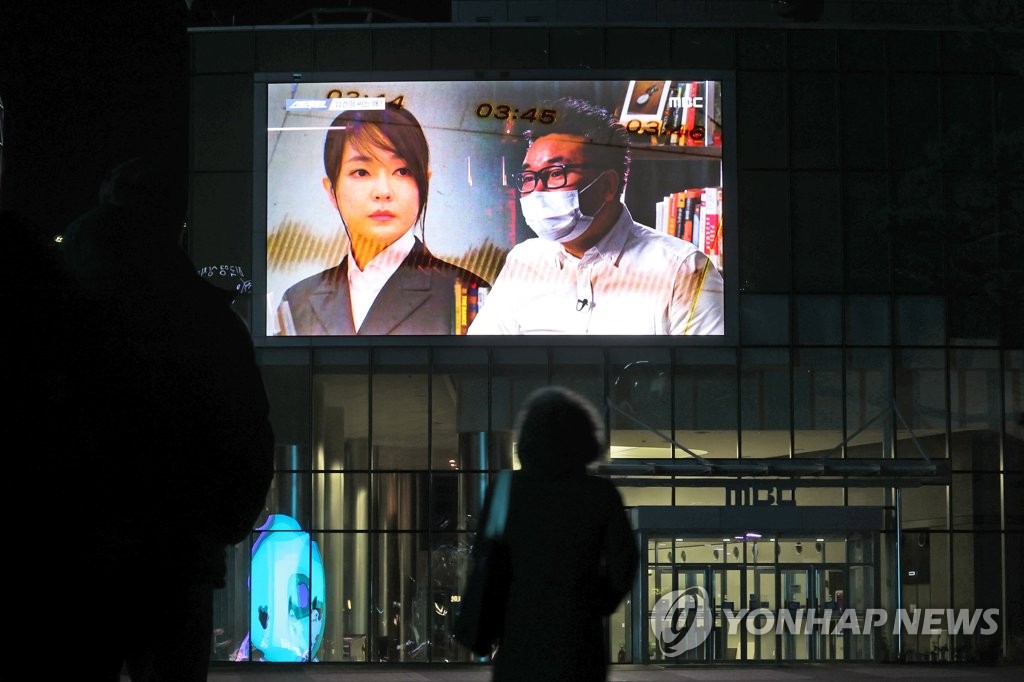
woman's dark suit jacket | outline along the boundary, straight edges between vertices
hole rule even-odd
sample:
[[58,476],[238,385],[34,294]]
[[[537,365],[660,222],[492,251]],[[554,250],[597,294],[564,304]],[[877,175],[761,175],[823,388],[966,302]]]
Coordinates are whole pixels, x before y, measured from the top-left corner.
[[493,663],[493,680],[504,682],[599,682],[606,679],[608,655],[602,618],[613,613],[630,588],[636,571],[638,552],[619,492],[608,479],[575,472],[528,471],[525,467],[513,476],[510,505],[505,532],[511,576],[505,622],[505,633]]
[[349,294],[347,272],[348,256],[337,266],[302,280],[290,287],[283,296],[282,309],[286,303],[292,319],[296,335],[311,336],[332,335],[445,335],[453,333],[455,306],[454,286],[457,279],[467,286],[474,283],[483,287],[490,286],[486,281],[468,271],[433,256],[417,238],[413,249],[378,294],[358,331],[355,328]]

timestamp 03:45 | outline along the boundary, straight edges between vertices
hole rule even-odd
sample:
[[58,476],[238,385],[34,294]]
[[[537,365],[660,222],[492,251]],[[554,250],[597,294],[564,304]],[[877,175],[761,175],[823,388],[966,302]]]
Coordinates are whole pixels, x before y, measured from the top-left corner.
[[493,104],[483,101],[476,109],[476,115],[481,118],[494,118],[500,120],[524,120],[549,125],[555,122],[557,113],[554,109],[541,109],[534,107],[521,109],[505,104]]

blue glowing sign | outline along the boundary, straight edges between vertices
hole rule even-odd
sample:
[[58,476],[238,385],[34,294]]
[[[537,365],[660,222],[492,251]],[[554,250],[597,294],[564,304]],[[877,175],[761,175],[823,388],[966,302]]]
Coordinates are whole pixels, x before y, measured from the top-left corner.
[[281,514],[274,514],[269,516],[253,546],[250,584],[251,604],[249,641],[252,659],[279,662],[315,661],[322,639],[326,610],[324,569],[318,546],[294,518]]

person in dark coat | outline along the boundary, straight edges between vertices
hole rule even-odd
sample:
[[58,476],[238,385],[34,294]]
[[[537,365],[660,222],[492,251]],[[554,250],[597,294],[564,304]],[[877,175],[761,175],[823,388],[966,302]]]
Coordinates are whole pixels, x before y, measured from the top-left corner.
[[187,178],[157,161],[136,157],[112,169],[101,190],[99,205],[76,220],[65,232],[62,254],[77,293],[75,337],[67,342],[68,407],[60,425],[75,437],[74,450],[63,453],[66,469],[75,479],[76,488],[65,492],[67,569],[60,590],[66,599],[52,607],[70,618],[64,662],[78,679],[117,680],[124,665],[134,681],[206,681],[213,637],[213,591],[226,585],[226,548],[247,539],[262,514],[273,475],[274,438],[269,417],[269,404],[247,325],[231,308],[231,295],[200,278],[182,246]]
[[637,546],[618,491],[608,479],[588,474],[585,467],[605,453],[600,418],[589,401],[562,387],[546,387],[530,395],[520,413],[518,431],[518,453],[522,468],[513,475],[509,511],[505,531],[510,578],[503,639],[492,662],[494,682],[605,681],[609,656],[602,619],[614,612],[632,586],[638,562]]

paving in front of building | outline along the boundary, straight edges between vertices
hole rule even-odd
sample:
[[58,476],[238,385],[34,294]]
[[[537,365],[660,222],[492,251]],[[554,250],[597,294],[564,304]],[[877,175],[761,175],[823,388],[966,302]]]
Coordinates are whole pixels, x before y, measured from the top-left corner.
[[[612,666],[607,682],[667,682],[671,681],[726,682],[732,680],[786,682],[814,681],[843,682],[869,682],[885,680],[978,680],[992,682],[1024,679],[1024,665],[979,666],[952,664],[841,664],[811,664],[724,666],[715,665],[651,666]],[[371,665],[215,664],[210,671],[209,682],[484,682],[491,680],[488,666],[433,665]]]

